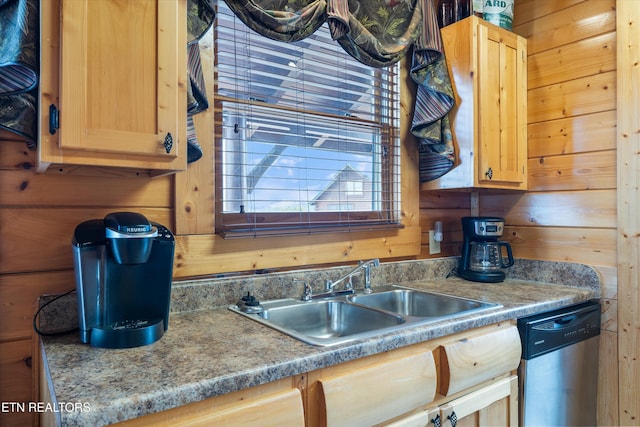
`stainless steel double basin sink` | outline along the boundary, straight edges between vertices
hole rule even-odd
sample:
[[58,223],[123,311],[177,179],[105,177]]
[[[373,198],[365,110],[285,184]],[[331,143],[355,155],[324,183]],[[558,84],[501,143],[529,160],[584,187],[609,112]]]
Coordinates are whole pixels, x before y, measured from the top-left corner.
[[339,295],[305,301],[291,298],[261,302],[259,306],[246,307],[242,305],[230,306],[230,310],[312,345],[329,346],[366,338],[420,324],[425,324],[440,321],[445,319],[500,307],[498,304],[392,285],[373,288],[373,293],[363,293],[359,291],[346,295]]

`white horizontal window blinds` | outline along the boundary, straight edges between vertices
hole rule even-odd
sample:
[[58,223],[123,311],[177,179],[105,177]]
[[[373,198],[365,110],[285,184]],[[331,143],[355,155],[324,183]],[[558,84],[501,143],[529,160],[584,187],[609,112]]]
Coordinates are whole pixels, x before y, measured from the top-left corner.
[[215,126],[216,150],[216,230],[226,237],[260,236],[399,227],[400,181],[398,127],[399,98],[398,67],[372,68],[353,59],[331,38],[325,25],[310,37],[295,43],[275,41],[255,33],[238,20],[223,2],[219,2],[215,29],[216,65]]

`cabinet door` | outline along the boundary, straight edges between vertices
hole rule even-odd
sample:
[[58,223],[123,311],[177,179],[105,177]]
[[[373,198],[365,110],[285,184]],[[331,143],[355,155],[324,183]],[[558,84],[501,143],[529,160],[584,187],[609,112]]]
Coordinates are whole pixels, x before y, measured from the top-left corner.
[[443,344],[440,352],[439,393],[445,396],[449,396],[480,384],[491,379],[516,370],[521,360],[522,347],[520,337],[516,326],[508,324],[499,326],[492,331],[451,341]]
[[525,72],[526,60],[524,39],[493,25],[478,23],[478,56],[480,77],[478,86],[479,154],[478,181],[482,184],[505,182],[512,183],[523,183],[526,178],[526,88]]
[[[43,86],[42,115],[49,114],[49,102],[59,110],[59,129],[51,136],[48,120],[43,120],[40,160],[45,166],[52,163],[149,169],[154,170],[184,170],[186,164],[186,1],[140,0],[117,1],[113,0],[51,0],[43,3],[43,75]],[[60,17],[60,22],[53,22],[51,15]]]
[[432,352],[423,353],[388,361],[340,375],[321,379],[319,382],[324,400],[327,427],[343,426],[348,427],[359,425],[366,426],[377,424],[401,415],[433,401],[436,391],[436,366]]
[[517,376],[510,377],[500,380],[480,389],[460,397],[440,407],[441,426],[462,427],[518,426],[518,408],[517,397],[518,391]]

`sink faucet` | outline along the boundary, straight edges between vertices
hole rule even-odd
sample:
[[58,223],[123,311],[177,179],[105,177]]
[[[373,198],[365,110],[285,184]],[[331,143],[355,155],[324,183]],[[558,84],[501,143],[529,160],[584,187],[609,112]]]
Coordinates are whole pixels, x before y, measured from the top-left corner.
[[327,280],[325,286],[325,292],[334,292],[335,287],[346,280],[347,282],[344,286],[344,290],[353,290],[352,277],[360,271],[363,271],[364,283],[364,293],[371,293],[371,276],[370,272],[372,266],[379,267],[379,259],[373,259],[368,261],[360,261],[355,268],[335,281]]
[[[300,300],[307,301],[319,298],[332,297],[338,295],[350,294],[354,293],[354,290],[352,282],[352,277],[361,271],[363,272],[364,282],[364,293],[371,293],[371,276],[370,271],[372,266],[379,266],[379,259],[373,259],[368,261],[360,261],[356,267],[346,274],[334,281],[328,280],[325,283],[325,288],[323,293],[314,294],[312,288],[305,280],[299,279],[294,279],[294,283],[301,282],[303,285],[303,292]],[[336,287],[346,281],[342,290],[337,290]]]

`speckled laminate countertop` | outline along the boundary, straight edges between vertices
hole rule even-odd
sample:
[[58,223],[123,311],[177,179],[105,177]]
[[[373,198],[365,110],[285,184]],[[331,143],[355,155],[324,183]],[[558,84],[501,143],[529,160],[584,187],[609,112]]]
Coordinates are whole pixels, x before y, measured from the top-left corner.
[[[557,273],[538,272],[537,277],[564,283],[560,285],[545,282],[508,278],[505,282],[493,284],[474,283],[457,278],[418,280],[399,280],[395,282],[406,286],[499,303],[502,307],[426,325],[409,327],[405,330],[381,335],[373,338],[331,347],[311,346],[230,311],[223,306],[191,311],[172,312],[168,330],[160,341],[148,346],[121,350],[94,348],[81,344],[76,333],[42,338],[42,350],[48,380],[53,390],[55,404],[72,403],[83,410],[57,412],[59,424],[67,426],[101,426],[184,405],[215,396],[385,351],[478,327],[582,302],[599,296],[599,278],[589,267],[578,265],[565,266],[550,262],[548,266]],[[523,262],[514,271],[522,270],[519,276],[530,279],[530,266]],[[185,289],[175,292],[186,298]],[[557,274],[567,275],[558,280]],[[395,276],[406,279],[406,275]]]

